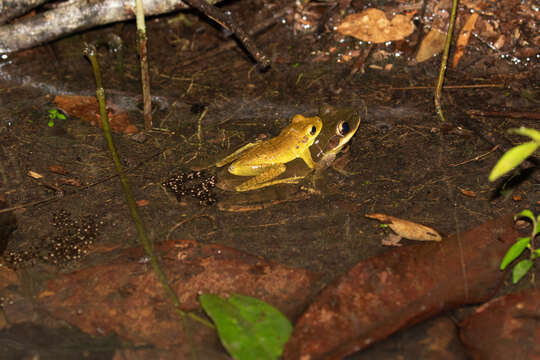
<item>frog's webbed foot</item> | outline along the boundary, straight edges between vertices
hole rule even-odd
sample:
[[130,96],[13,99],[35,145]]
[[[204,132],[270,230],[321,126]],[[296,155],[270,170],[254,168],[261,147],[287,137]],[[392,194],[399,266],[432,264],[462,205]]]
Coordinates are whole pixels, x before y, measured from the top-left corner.
[[216,168],[217,167],[221,167],[229,163],[234,161],[240,157],[241,157],[244,152],[253,147],[261,143],[261,141],[258,141],[253,143],[249,143],[241,147],[232,153],[221,160],[215,163]]
[[303,178],[300,184],[300,188],[305,191],[311,194],[322,195],[329,191],[329,187],[327,182],[327,178],[322,171],[315,170]]

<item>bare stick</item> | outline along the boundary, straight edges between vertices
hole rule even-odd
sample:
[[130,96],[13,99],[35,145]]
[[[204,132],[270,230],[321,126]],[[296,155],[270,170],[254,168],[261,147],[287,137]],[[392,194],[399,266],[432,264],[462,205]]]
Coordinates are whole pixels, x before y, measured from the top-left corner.
[[450,46],[455,23],[456,16],[458,3],[458,0],[453,0],[449,26],[448,31],[446,38],[444,50],[443,55],[441,61],[441,65],[436,87],[434,101],[437,113],[442,122],[445,122],[445,118],[442,110],[440,102],[445,75],[447,65]]
[[[132,1],[124,0],[75,0],[68,4],[22,20],[13,24],[0,26],[0,53],[8,53],[34,47],[70,34],[98,26],[135,18],[135,11]],[[163,14],[177,10],[184,9],[189,7],[186,3],[180,0],[145,0],[145,16]],[[220,0],[208,0],[209,3],[215,3]]]
[[18,0],[16,1],[0,1],[1,8],[0,13],[0,24],[3,24],[28,12],[34,8],[50,0]]
[[141,68],[141,77],[143,97],[143,111],[145,127],[146,132],[152,129],[151,99],[150,88],[150,82],[148,69],[147,40],[145,24],[144,11],[142,0],[136,0],[136,18],[140,60]]
[[189,4],[200,11],[205,15],[215,21],[226,29],[235,34],[238,39],[244,46],[251,55],[261,66],[267,68],[270,64],[270,60],[263,52],[258,49],[250,37],[234,20],[230,12],[223,12],[219,9],[204,0],[184,0]]

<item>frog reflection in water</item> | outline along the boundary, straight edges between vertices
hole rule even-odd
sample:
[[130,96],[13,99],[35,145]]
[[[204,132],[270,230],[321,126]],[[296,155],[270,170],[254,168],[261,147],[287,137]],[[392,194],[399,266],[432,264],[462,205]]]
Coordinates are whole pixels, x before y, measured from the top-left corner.
[[[329,106],[322,106],[318,117],[307,118],[300,115],[296,115],[290,125],[283,130],[280,135],[267,141],[254,144],[248,144],[215,164],[219,167],[231,162],[228,171],[218,175],[219,180],[217,186],[223,190],[247,191],[284,183],[298,183],[315,170],[317,172],[330,166],[343,147],[348,143],[359,127],[360,121],[360,113],[353,109],[335,109]],[[248,180],[244,180],[243,176],[254,176]]]

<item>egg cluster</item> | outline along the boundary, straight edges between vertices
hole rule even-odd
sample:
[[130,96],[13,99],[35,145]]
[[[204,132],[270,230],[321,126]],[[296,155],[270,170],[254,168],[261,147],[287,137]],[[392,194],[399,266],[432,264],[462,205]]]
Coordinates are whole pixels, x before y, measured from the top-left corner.
[[199,200],[200,205],[207,206],[211,205],[216,202],[216,197],[212,189],[216,186],[216,177],[205,172],[199,171],[193,171],[186,173],[181,173],[173,176],[162,182],[162,185],[176,196],[177,200],[180,201],[183,196],[189,195]]
[[95,241],[103,222],[94,217],[88,217],[81,220],[73,218],[70,213],[63,209],[53,214],[52,224],[55,229],[54,233],[42,238],[39,245],[27,246],[23,246],[13,249],[7,249],[4,254],[4,260],[7,265],[12,268],[16,268],[33,265],[37,262],[43,262],[48,264],[64,266],[73,261],[79,260],[88,254],[89,249],[94,245]]

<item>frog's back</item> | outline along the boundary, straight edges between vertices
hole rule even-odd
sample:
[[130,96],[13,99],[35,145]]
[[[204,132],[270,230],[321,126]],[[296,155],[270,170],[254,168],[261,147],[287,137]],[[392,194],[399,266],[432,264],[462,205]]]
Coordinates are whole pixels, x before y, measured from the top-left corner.
[[245,164],[258,163],[263,164],[286,163],[298,158],[298,152],[297,154],[298,147],[294,136],[285,136],[287,137],[280,136],[268,140],[247,151],[246,153],[238,162]]

